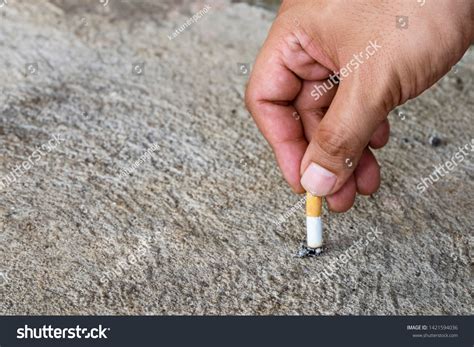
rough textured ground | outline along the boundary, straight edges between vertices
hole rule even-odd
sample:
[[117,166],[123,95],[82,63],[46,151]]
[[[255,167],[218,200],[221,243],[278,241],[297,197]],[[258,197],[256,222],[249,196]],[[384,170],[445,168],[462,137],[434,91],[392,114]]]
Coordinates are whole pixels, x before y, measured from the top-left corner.
[[[167,37],[204,3],[172,11],[166,3],[111,1],[106,8],[97,1],[50,1],[10,1],[0,9],[0,178],[6,176],[56,133],[65,138],[56,149],[44,155],[24,174],[0,193],[0,314],[467,314],[472,312],[472,287],[473,169],[474,151],[453,171],[420,196],[415,184],[473,138],[474,74],[472,53],[436,86],[392,114],[392,141],[377,154],[383,168],[383,187],[370,198],[358,198],[355,208],[343,215],[326,215],[328,252],[318,259],[297,259],[293,257],[304,234],[304,210],[290,216],[279,228],[274,223],[299,201],[282,180],[269,149],[242,104],[247,75],[239,75],[238,63],[252,63],[274,14],[245,4],[221,3],[171,42]],[[317,276],[360,239],[364,240],[375,226],[381,234],[319,285]],[[131,167],[154,143],[160,146],[129,176],[120,175],[122,169]],[[435,133],[445,141],[438,147],[429,146],[428,137]],[[132,74],[132,64],[145,63],[142,75]],[[25,67],[37,62],[37,75]]]

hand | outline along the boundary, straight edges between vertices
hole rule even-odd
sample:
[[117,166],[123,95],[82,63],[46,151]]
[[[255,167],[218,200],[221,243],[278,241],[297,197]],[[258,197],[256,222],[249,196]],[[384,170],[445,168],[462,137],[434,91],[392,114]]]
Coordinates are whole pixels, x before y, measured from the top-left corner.
[[[394,0],[387,2],[372,0],[286,0],[283,4],[257,59],[246,91],[246,103],[258,127],[271,146],[284,177],[295,192],[301,193],[305,190],[319,196],[326,196],[329,207],[335,211],[346,211],[353,205],[356,193],[367,195],[374,193],[380,185],[380,168],[370,148],[376,149],[384,146],[388,142],[389,132],[388,113],[397,106],[418,95],[437,81],[460,59],[474,39],[474,2],[470,0],[451,0],[427,2],[422,7],[416,0]],[[334,76],[334,71],[339,74],[340,84]]]

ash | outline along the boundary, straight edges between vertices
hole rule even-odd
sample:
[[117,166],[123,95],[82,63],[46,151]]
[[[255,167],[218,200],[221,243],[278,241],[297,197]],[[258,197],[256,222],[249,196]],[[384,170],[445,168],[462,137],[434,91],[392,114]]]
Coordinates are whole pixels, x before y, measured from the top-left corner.
[[302,242],[298,251],[296,255],[297,258],[301,258],[316,257],[321,255],[325,249],[323,248],[325,247],[312,248],[307,246],[306,242]]

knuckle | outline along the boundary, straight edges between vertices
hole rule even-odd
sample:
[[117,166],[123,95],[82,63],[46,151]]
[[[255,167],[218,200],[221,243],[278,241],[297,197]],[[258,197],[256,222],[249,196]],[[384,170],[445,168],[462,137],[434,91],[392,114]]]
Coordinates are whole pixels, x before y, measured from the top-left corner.
[[330,158],[333,158],[338,161],[343,161],[349,158],[351,159],[358,156],[358,148],[360,148],[360,142],[357,137],[353,135],[349,129],[340,126],[333,128],[321,127],[316,135],[315,140],[320,149]]

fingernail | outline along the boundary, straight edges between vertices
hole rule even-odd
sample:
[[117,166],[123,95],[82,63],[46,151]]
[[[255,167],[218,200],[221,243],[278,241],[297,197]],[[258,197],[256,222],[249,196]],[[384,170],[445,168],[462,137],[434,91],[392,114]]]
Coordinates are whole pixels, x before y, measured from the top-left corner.
[[316,196],[324,196],[331,192],[337,180],[337,176],[331,172],[324,168],[312,162],[307,168],[304,173],[301,179],[301,184],[305,189],[308,192]]

